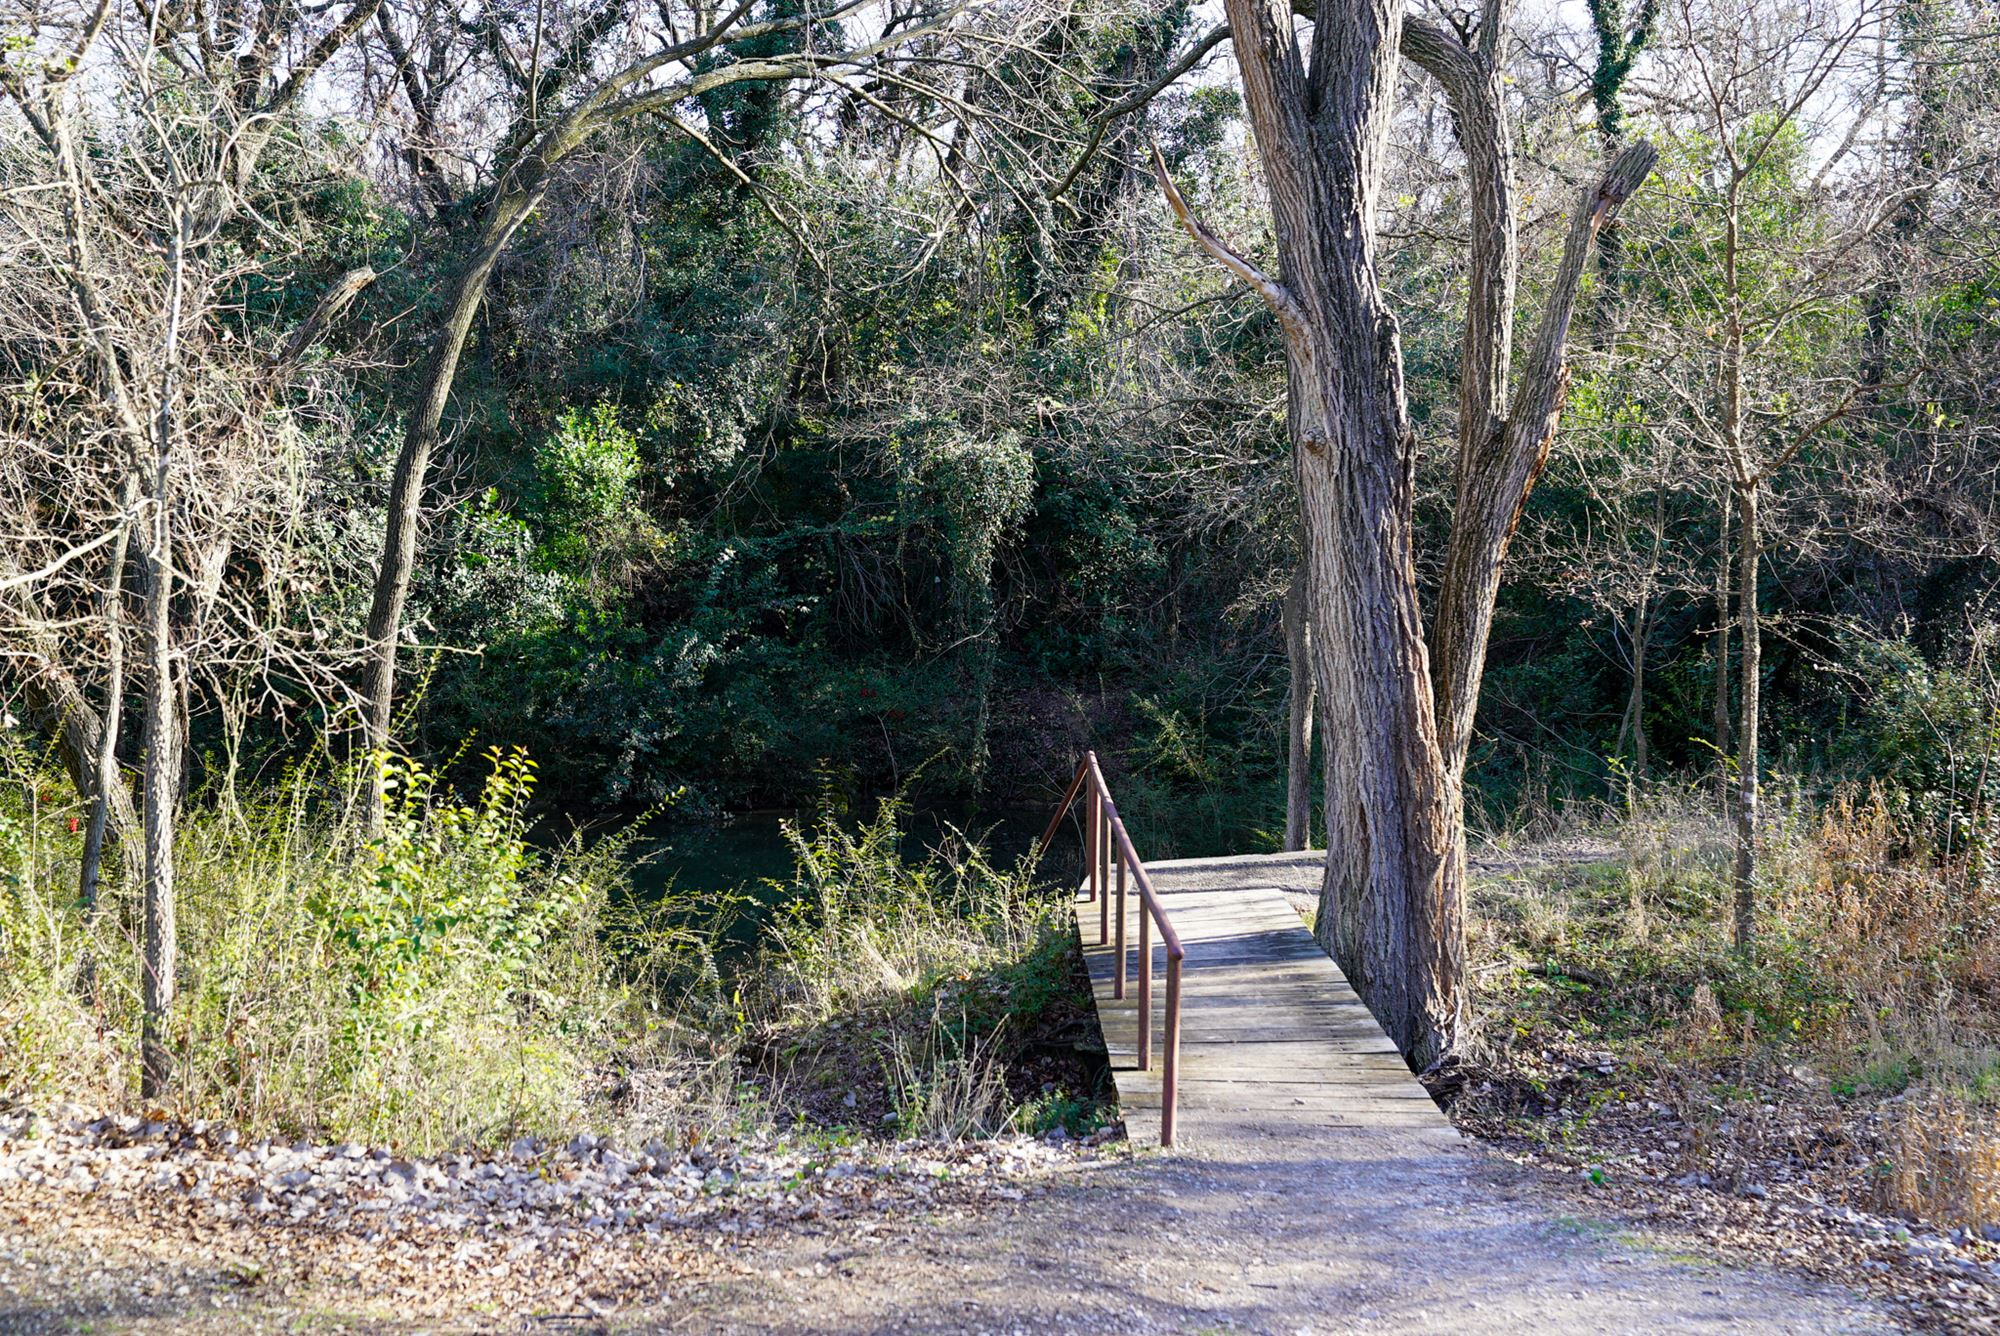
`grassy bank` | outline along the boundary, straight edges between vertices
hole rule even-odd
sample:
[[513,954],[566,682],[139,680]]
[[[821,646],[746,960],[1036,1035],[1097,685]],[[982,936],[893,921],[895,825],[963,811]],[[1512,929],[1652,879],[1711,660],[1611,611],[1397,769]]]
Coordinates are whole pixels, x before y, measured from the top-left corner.
[[1790,800],[1771,824],[1756,957],[1746,960],[1729,946],[1729,843],[1701,793],[1658,790],[1625,818],[1521,850],[1498,848],[1477,885],[1473,919],[1476,1019],[1459,1067],[1440,1084],[1461,1124],[1498,1137],[1523,1139],[1602,1182],[1622,1175],[1756,1196],[1791,1191],[1947,1227],[2000,1227],[2000,890],[1977,852],[1947,854],[1905,803],[1880,790],[1848,791],[1820,805]]
[[[559,1139],[586,1128],[634,1138],[708,1136],[733,1124],[807,1121],[872,1134],[973,1135],[1011,1126],[1085,1125],[1093,1089],[1077,1061],[1051,1063],[1036,1046],[1076,1015],[1070,938],[1029,868],[995,868],[975,849],[951,846],[914,860],[898,853],[899,804],[857,831],[836,825],[795,833],[798,870],[752,952],[718,964],[731,906],[678,896],[636,899],[621,839],[545,845],[529,838],[534,767],[522,754],[494,752],[476,793],[449,792],[415,766],[391,769],[389,815],[379,836],[364,834],[356,805],[321,773],[300,773],[275,791],[205,802],[185,818],[179,850],[181,971],[168,1033],[177,1073],[170,1113],[223,1121],[252,1133],[397,1145],[413,1152],[496,1144],[525,1133]],[[139,1014],[139,904],[115,883],[94,913],[77,903],[78,813],[51,798],[65,788],[18,755],[0,792],[0,1101],[135,1108]]]

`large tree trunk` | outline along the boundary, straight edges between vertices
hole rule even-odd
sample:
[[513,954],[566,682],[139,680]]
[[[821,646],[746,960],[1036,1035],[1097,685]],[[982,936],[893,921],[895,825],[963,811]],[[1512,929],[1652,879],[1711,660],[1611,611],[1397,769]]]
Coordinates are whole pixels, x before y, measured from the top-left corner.
[[1282,613],[1287,649],[1288,681],[1288,781],[1284,850],[1297,851],[1311,847],[1311,783],[1313,727],[1317,701],[1309,652],[1310,638],[1304,592],[1305,562],[1302,555],[1285,596]]
[[[1325,760],[1328,856],[1316,931],[1405,1056],[1421,1069],[1446,1052],[1462,1012],[1464,870],[1462,782],[1501,562],[1552,438],[1566,383],[1562,351],[1591,238],[1651,168],[1651,148],[1635,144],[1578,212],[1522,388],[1503,419],[1516,265],[1507,125],[1499,75],[1500,11],[1487,12],[1473,46],[1380,0],[1314,4],[1310,70],[1289,10],[1266,0],[1225,0],[1248,111],[1265,175],[1283,281],[1268,276],[1194,221],[1154,155],[1169,203],[1201,245],[1262,295],[1278,316],[1288,349],[1289,415],[1308,559],[1306,603]],[[1458,501],[1436,625],[1438,679],[1421,622],[1413,562],[1415,441],[1406,411],[1399,334],[1379,288],[1373,219],[1400,47],[1444,84],[1467,156],[1473,242],[1461,384]]]
[[[1371,1010],[1415,1067],[1427,1066],[1447,1050],[1462,1012],[1464,866],[1459,818],[1437,732],[1414,571],[1409,432],[1389,429],[1402,412],[1400,357],[1346,370],[1378,373],[1371,387],[1352,374],[1328,377],[1300,416],[1310,425],[1298,443],[1307,456],[1302,476],[1314,567],[1306,589],[1317,635],[1312,652],[1323,722],[1339,721],[1339,764],[1330,764],[1344,827],[1336,839],[1330,814],[1327,865],[1321,896],[1322,936]],[[1349,940],[1327,939],[1336,930]]]
[[1227,0],[1249,114],[1264,165],[1285,284],[1249,270],[1285,326],[1292,393],[1290,411],[1309,573],[1304,585],[1321,722],[1338,720],[1338,736],[1328,730],[1328,769],[1352,833],[1331,830],[1319,921],[1323,940],[1351,920],[1354,940],[1333,942],[1350,979],[1392,1038],[1416,1066],[1426,1066],[1446,1050],[1461,1014],[1463,867],[1448,774],[1439,746],[1413,558],[1414,437],[1406,413],[1399,334],[1379,287],[1373,215],[1396,75],[1401,9],[1379,0],[1350,0],[1318,7],[1311,74],[1305,69],[1287,11],[1251,0]]

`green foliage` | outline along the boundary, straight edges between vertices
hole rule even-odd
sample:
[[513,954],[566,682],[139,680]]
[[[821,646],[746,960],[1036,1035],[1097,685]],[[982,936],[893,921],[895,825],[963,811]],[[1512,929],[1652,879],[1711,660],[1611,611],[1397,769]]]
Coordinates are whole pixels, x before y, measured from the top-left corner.
[[1065,1091],[1050,1091],[1035,1098],[1016,1109],[1013,1122],[1017,1128],[1035,1135],[1042,1135],[1059,1128],[1072,1137],[1088,1136],[1104,1125],[1106,1110],[1104,1102]]
[[[609,1068],[667,1061],[669,1049],[654,1008],[671,1003],[698,1017],[715,980],[707,933],[691,932],[685,904],[633,905],[622,888],[626,855],[620,843],[537,848],[525,817],[533,769],[520,753],[495,752],[476,799],[445,793],[433,773],[400,763],[389,767],[394,796],[380,837],[361,842],[349,808],[305,770],[278,792],[222,812],[190,811],[179,847],[180,995],[166,1024],[177,1073],[175,1107],[190,1116],[222,1117],[249,1131],[388,1142],[422,1151],[493,1142],[521,1131],[558,1132],[608,1117],[596,1096]],[[0,890],[0,1092],[125,1102],[136,1082],[139,968],[131,919],[138,909],[120,890],[97,923],[86,922],[69,889],[78,840],[48,811],[11,815],[0,851],[18,871]]]
[[439,1021],[425,1007],[429,998],[461,971],[477,975],[496,997],[516,994],[538,957],[593,897],[592,887],[564,875],[536,884],[524,810],[533,788],[533,765],[522,751],[488,753],[491,768],[478,801],[472,805],[436,792],[437,776],[414,763],[385,758],[379,763],[386,797],[382,832],[371,843],[363,876],[326,889],[306,904],[329,933],[347,982],[355,1053],[372,1048],[371,1035],[417,1033]]
[[1850,651],[1855,677],[1866,686],[1858,726],[1842,740],[1849,757],[1898,793],[1909,805],[1937,849],[1946,856],[1990,853],[2000,818],[2000,692],[1987,659],[1993,628],[1977,628],[1970,654],[1963,662],[1932,662],[1906,639],[1858,641]]
[[[588,411],[566,410],[559,419],[556,431],[536,455],[545,491],[544,520],[577,530],[605,524],[619,517],[632,502],[631,491],[641,472],[637,438],[621,424],[616,406],[603,402]],[[559,559],[581,555],[571,546],[585,536],[564,534],[560,547],[552,542],[550,556]]]

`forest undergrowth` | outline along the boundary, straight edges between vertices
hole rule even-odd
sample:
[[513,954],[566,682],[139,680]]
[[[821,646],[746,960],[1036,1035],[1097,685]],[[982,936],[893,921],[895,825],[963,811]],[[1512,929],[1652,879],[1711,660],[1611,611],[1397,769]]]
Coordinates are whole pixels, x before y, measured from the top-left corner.
[[[635,895],[627,838],[539,839],[531,807],[536,769],[523,752],[492,750],[478,789],[463,794],[414,763],[386,767],[387,817],[374,836],[329,766],[302,770],[264,795],[221,794],[188,814],[180,834],[182,971],[167,1034],[178,1084],[171,1102],[147,1108],[137,1099],[141,904],[113,879],[97,908],[83,906],[73,884],[81,826],[59,780],[16,751],[0,799],[0,1107],[74,1106],[228,1124],[249,1136],[387,1145],[409,1155],[492,1149],[526,1136],[556,1145],[583,1131],[633,1145],[798,1134],[821,1144],[849,1139],[956,1140],[1014,1131],[1087,1135],[1106,1122],[1101,1058],[1089,1053],[1088,990],[1063,903],[1026,864],[1003,868],[962,840],[913,858],[902,852],[906,806],[893,799],[859,827],[834,820],[791,830],[798,868],[791,883],[728,896]],[[736,919],[758,899],[777,905],[744,948]]]

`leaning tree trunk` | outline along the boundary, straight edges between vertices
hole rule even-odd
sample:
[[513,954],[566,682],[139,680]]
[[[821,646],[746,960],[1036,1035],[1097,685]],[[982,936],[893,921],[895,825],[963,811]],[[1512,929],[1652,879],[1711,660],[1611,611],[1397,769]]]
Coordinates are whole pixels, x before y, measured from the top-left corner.
[[1282,615],[1285,634],[1289,675],[1288,698],[1288,782],[1284,850],[1297,851],[1311,847],[1311,782],[1313,731],[1316,701],[1309,650],[1310,642],[1304,595],[1305,565],[1303,555],[1285,595]]
[[[1462,426],[1455,506],[1432,634],[1438,669],[1437,695],[1444,747],[1456,790],[1468,757],[1501,576],[1511,540],[1552,447],[1569,382],[1566,354],[1569,328],[1594,240],[1650,172],[1657,153],[1649,143],[1635,142],[1618,155],[1596,187],[1584,194],[1573,214],[1564,250],[1533,344],[1503,421],[1489,411]],[[1496,402],[1489,394],[1465,406],[1473,414]]]
[[[398,640],[415,567],[417,542],[428,471],[459,364],[498,259],[517,232],[541,204],[561,163],[604,126],[674,107],[716,89],[746,82],[782,82],[809,76],[821,67],[819,57],[745,58],[709,64],[690,77],[635,92],[631,90],[673,61],[691,61],[722,40],[734,22],[733,18],[670,48],[633,62],[607,77],[519,147],[517,157],[495,186],[476,245],[454,277],[443,322],[429,350],[418,401],[407,426],[393,472],[383,552],[377,572],[366,632],[364,735],[371,750],[386,749],[392,728]],[[923,25],[913,25],[847,54],[849,59],[875,54],[918,36]],[[378,782],[373,788],[372,818],[379,821],[382,793]]]
[[[539,202],[545,186],[524,191],[505,191],[492,203],[478,246],[455,277],[445,319],[429,351],[419,403],[410,420],[394,468],[382,557],[378,568],[366,633],[366,743],[376,753],[388,747],[392,727],[398,642],[413,576],[426,480],[457,369],[496,262],[510,240]],[[379,814],[380,792],[377,785],[374,809]]]

